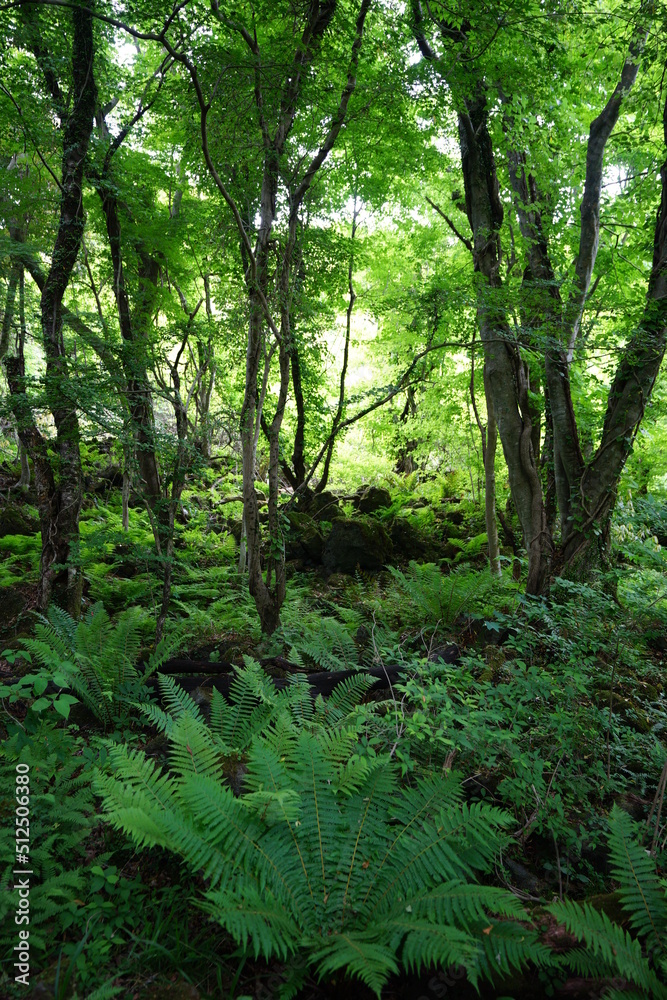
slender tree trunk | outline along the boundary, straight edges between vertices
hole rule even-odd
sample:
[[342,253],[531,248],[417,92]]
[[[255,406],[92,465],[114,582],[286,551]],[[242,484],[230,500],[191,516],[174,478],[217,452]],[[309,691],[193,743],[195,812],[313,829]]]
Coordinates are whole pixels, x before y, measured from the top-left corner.
[[484,453],[485,491],[485,520],[487,533],[489,565],[491,574],[499,577],[501,573],[500,555],[496,509],[496,491],[495,464],[497,444],[497,426],[493,410],[493,405],[489,394],[486,394],[487,413],[486,438]]
[[129,502],[131,486],[131,476],[126,464],[123,471],[122,494],[122,527],[125,532],[129,531]]
[[473,234],[475,269],[486,281],[477,283],[477,319],[485,354],[485,382],[498,429],[508,470],[512,495],[522,528],[529,559],[527,593],[542,594],[548,587],[552,543],[546,521],[540,481],[533,446],[533,428],[525,367],[517,344],[510,331],[498,294],[501,284],[500,273],[499,232],[503,216],[488,125],[485,94],[481,88],[479,95],[459,113],[459,131],[467,212]]
[[16,293],[20,278],[23,272],[23,268],[19,261],[14,261],[11,266],[7,288],[5,307],[0,334],[0,360],[8,353],[10,340],[10,335],[14,318]]
[[[619,480],[653,390],[667,348],[667,157],[661,167],[661,199],[656,218],[653,259],[643,318],[624,349],[610,390],[600,444],[595,454],[583,471],[574,509],[575,515],[573,526],[564,539],[559,554],[559,566],[570,574],[584,576],[590,567],[605,563],[610,521],[616,499]],[[667,100],[663,114],[664,142],[667,151]]]
[[[78,420],[63,338],[63,298],[78,256],[84,225],[82,188],[84,165],[92,130],[96,99],[96,89],[93,72],[93,19],[90,9],[73,9],[72,74],[73,79],[71,107],[64,120],[59,222],[49,270],[43,285],[41,300],[41,324],[46,361],[45,396],[56,427],[55,451],[57,455],[58,479],[54,475],[45,442],[38,430],[27,398],[22,344],[18,357],[8,359],[6,367],[20,439],[33,460],[42,540],[38,605],[44,610],[53,599],[75,616],[79,615],[83,580],[79,563],[79,514],[81,502],[81,474]],[[59,93],[46,68],[46,78],[52,92]],[[38,62],[43,54],[38,46],[35,51]]]
[[345,404],[346,379],[349,360],[349,352],[351,336],[351,323],[352,315],[357,296],[353,285],[354,265],[354,241],[356,236],[358,212],[356,192],[355,190],[349,262],[348,267],[348,304],[346,312],[346,329],[342,368],[340,378],[338,404],[332,423],[332,428],[326,451],[323,469],[317,489],[319,493],[324,490],[328,482],[331,461],[333,456],[338,430],[344,416]]
[[473,332],[473,344],[471,354],[470,396],[475,419],[480,433],[485,480],[485,522],[488,544],[489,569],[493,576],[501,576],[499,544],[496,510],[496,493],[495,464],[497,445],[497,428],[490,394],[485,377],[485,396],[487,415],[487,423],[486,428],[481,421],[476,402],[475,389],[475,335]]
[[[148,317],[144,314],[138,317],[133,317],[125,281],[122,253],[121,229],[117,199],[108,176],[104,174],[98,183],[98,192],[101,199],[113,269],[113,287],[123,345],[121,360],[126,381],[128,402],[136,444],[137,463],[146,498],[159,520],[158,508],[162,493],[161,480],[155,441],[154,418],[152,401],[146,366],[144,330],[148,323]],[[151,268],[144,268],[144,287],[152,272]],[[151,300],[144,289],[142,300]]]

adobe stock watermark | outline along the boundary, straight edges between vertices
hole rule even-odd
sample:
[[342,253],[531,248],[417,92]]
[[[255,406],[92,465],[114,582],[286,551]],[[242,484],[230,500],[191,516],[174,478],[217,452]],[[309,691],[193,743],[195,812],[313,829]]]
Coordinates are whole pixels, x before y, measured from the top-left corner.
[[[427,983],[426,992],[420,995],[416,1000],[441,1000],[449,995],[451,989],[461,982],[466,976],[466,969],[461,966],[442,970],[432,976]],[[588,1000],[604,1000],[610,990],[625,990],[631,985],[628,980],[623,977],[614,977],[597,980],[589,980],[590,988],[585,994]],[[579,981],[579,985],[586,989],[586,981]],[[452,996],[456,995],[454,990]]]
[[453,966],[446,970],[441,970],[434,974],[428,981],[426,988],[426,992],[420,995],[416,1000],[441,1000],[449,993],[450,989],[462,981],[466,975],[466,969],[462,966]]
[[19,895],[14,917],[18,939],[13,949],[14,958],[15,982],[29,987],[30,965],[29,926],[30,920],[30,877],[33,873],[30,867],[30,779],[28,764],[17,763],[16,770],[15,850],[14,891]]

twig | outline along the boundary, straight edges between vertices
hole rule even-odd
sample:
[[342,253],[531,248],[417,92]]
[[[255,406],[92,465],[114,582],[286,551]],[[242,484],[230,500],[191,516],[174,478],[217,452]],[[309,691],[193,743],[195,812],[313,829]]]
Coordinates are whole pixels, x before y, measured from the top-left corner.
[[442,209],[427,196],[425,196],[427,201],[434,209],[446,222],[452,231],[460,241],[467,248],[470,253],[475,252],[471,241],[461,234],[451,219],[446,215]]

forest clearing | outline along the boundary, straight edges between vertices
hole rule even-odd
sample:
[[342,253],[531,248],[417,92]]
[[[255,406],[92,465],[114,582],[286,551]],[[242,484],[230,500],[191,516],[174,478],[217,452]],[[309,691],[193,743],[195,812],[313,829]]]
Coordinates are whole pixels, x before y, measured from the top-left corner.
[[7,0],[0,4],[0,499],[0,1000],[416,1000],[667,999],[667,383],[662,364],[667,344],[667,2],[657,0]]

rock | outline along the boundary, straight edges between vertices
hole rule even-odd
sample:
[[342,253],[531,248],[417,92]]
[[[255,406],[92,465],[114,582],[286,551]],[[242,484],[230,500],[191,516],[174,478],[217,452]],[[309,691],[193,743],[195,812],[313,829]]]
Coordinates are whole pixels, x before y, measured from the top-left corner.
[[318,494],[314,494],[308,505],[307,510],[308,514],[314,519],[318,521],[333,521],[344,516],[340,508],[338,498],[332,493],[327,491]]
[[509,636],[509,629],[493,622],[488,623],[482,618],[472,615],[462,615],[457,620],[456,624],[460,626],[462,635],[467,643],[487,646],[501,646]]
[[451,643],[446,645],[437,647],[430,652],[428,656],[428,662],[435,663],[456,664],[460,659],[460,649],[456,643]]
[[92,487],[92,491],[98,495],[105,494],[111,489],[121,489],[123,484],[123,476],[122,469],[117,464],[110,464],[99,473],[97,480]]
[[456,544],[456,540],[448,539],[446,543],[442,547],[442,558],[449,560],[455,559],[457,555],[459,555],[461,551],[461,546]]
[[17,505],[8,505],[0,514],[0,537],[11,535],[31,536],[40,530],[38,521],[28,517]]
[[535,895],[539,895],[543,891],[543,887],[539,879],[522,864],[508,858],[504,858],[503,863],[510,873],[513,883],[521,890]]
[[361,624],[356,631],[354,639],[358,647],[364,649],[369,645],[371,638],[371,634],[365,625]]
[[328,572],[340,572],[353,574],[358,567],[363,570],[379,570],[388,561],[393,551],[391,540],[382,525],[374,519],[368,518],[338,519],[333,523],[331,532],[325,541],[322,561]]
[[367,486],[359,489],[353,500],[353,505],[356,510],[363,514],[369,514],[374,513],[383,508],[390,507],[392,500],[389,491],[383,488],[375,486]]
[[643,798],[635,792],[627,790],[618,794],[615,798],[615,804],[626,812],[636,821],[645,820],[651,807],[651,801]]
[[18,616],[25,610],[28,605],[27,598],[15,587],[2,587],[0,590],[0,604],[2,604],[2,618],[3,622],[7,622]]
[[289,531],[285,534],[286,559],[301,559],[313,563],[319,563],[322,557],[323,547],[323,537],[316,522],[308,514],[292,511],[287,515],[289,523]]
[[405,502],[403,506],[407,509],[422,509],[429,506],[429,501],[424,497],[420,497],[418,498],[412,499]]
[[233,536],[237,544],[240,544],[242,532],[242,518],[237,519],[229,518],[226,522],[227,529]]
[[144,567],[136,549],[132,544],[124,543],[120,543],[114,546],[113,553],[114,564],[113,569],[114,576],[124,579],[131,579],[144,569]]
[[409,517],[396,516],[391,526],[391,540],[396,553],[408,559],[424,559],[429,551],[429,545],[423,537],[416,526],[411,521]]
[[194,985],[186,982],[181,978],[176,981],[162,981],[153,985],[146,995],[151,1000],[200,1000],[200,994]]

